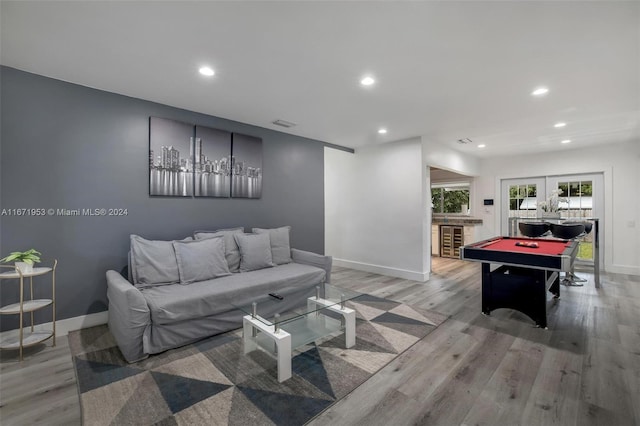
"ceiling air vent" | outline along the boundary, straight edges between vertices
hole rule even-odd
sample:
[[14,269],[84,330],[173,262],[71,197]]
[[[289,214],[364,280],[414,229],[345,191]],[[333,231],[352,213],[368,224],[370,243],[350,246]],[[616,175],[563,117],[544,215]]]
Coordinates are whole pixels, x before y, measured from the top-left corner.
[[282,127],[288,128],[296,126],[296,123],[289,122],[284,120],[277,119],[271,123]]
[[472,140],[468,138],[465,138],[457,140],[457,143],[462,144],[468,144],[472,143]]

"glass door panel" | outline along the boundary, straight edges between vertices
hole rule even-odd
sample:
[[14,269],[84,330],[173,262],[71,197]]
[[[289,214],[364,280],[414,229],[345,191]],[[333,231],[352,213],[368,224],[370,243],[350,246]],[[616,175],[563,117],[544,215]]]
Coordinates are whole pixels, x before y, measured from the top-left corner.
[[[570,176],[556,176],[548,178],[547,190],[550,194],[555,189],[561,190],[560,214],[563,219],[574,220],[582,220],[593,217],[603,219],[602,213],[603,199],[603,178],[602,174],[594,174],[590,175]],[[579,250],[577,258],[584,261],[593,262],[593,244],[594,232],[591,232],[582,238],[579,244]]]
[[513,217],[534,218],[538,216],[537,207],[538,202],[544,200],[544,196],[545,181],[541,178],[530,178],[528,179],[510,179],[502,180],[502,204],[501,209],[502,213],[501,228],[502,235],[508,235],[508,218]]

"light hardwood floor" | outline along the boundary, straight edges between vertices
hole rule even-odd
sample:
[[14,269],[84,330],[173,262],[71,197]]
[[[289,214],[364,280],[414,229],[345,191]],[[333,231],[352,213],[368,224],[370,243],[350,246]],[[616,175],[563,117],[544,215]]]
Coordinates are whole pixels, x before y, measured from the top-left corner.
[[[604,273],[601,290],[594,288],[592,275],[587,272],[578,273],[589,280],[584,287],[561,287],[561,300],[554,301],[549,298],[549,330],[535,328],[529,318],[515,311],[500,308],[487,317],[480,313],[480,264],[434,257],[431,279],[426,284],[335,267],[332,277],[335,284],[429,309],[450,316],[443,324],[388,365],[357,389],[312,421],[312,425],[575,425],[640,425],[640,277]],[[41,347],[30,350],[21,365],[12,352],[0,352],[0,422],[3,426],[32,424],[63,425],[80,424],[80,412],[74,374],[66,338],[62,337],[55,348]]]

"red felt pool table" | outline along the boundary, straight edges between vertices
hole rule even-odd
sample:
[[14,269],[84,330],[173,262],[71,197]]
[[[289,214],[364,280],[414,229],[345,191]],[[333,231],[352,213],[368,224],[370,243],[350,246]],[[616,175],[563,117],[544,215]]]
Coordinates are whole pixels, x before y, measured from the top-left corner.
[[[578,242],[564,240],[508,237],[496,237],[461,247],[460,258],[465,260],[482,262],[482,312],[489,315],[492,310],[500,308],[508,308],[517,310],[531,317],[539,327],[547,328],[546,312],[546,290],[548,289],[557,299],[560,294],[559,271],[570,271],[578,250]],[[490,264],[502,265],[491,271]]]

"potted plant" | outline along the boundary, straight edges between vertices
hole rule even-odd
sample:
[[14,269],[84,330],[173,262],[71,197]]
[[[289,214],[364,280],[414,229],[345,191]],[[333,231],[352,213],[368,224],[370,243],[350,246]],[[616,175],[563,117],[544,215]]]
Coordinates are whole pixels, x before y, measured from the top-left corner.
[[34,249],[32,249],[22,252],[13,252],[8,255],[0,260],[0,262],[4,263],[15,262],[15,267],[23,273],[29,273],[33,272],[33,265],[41,261],[40,257],[41,253]]
[[560,203],[568,203],[570,199],[559,196],[563,193],[563,189],[557,189],[552,191],[550,197],[545,201],[537,203],[537,207],[539,207],[542,211],[542,217],[553,218],[560,218]]

